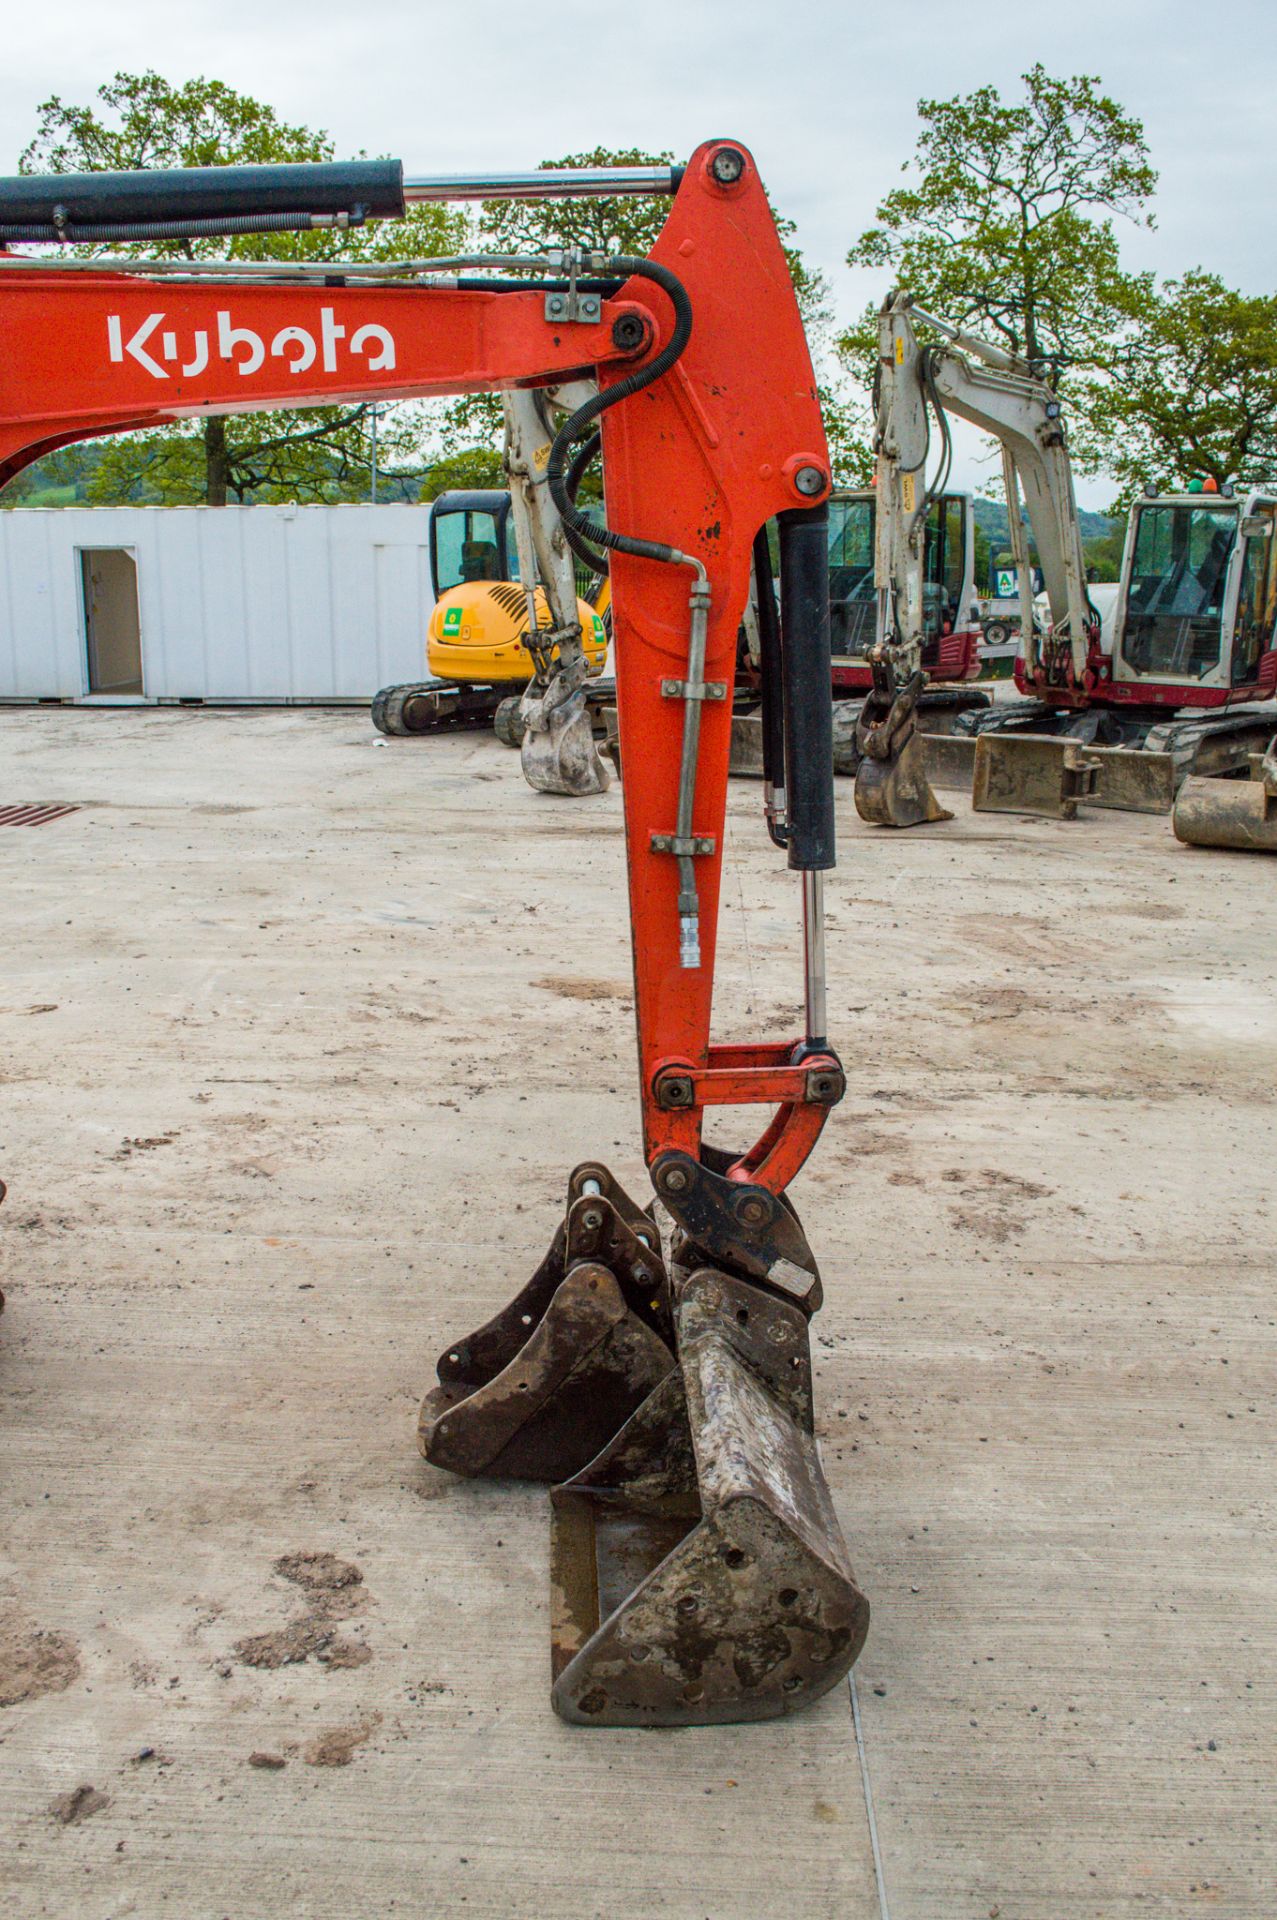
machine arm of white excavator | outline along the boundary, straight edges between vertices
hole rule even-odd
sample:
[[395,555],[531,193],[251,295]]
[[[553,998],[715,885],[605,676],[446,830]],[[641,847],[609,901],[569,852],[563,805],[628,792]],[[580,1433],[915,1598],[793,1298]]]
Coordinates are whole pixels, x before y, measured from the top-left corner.
[[[947,483],[952,450],[948,416],[961,418],[993,435],[1001,447],[1011,544],[1018,575],[1025,669],[1028,679],[1082,686],[1100,622],[1087,594],[1083,549],[1061,407],[1052,388],[1027,361],[921,310],[907,293],[893,292],[884,303],[879,316],[879,363],[875,387],[876,517],[875,578],[877,609],[875,643],[870,654],[875,681],[857,722],[856,804],[862,817],[874,824],[908,826],[952,817],[937,802],[926,776],[915,716],[923,685],[925,543],[928,511]],[[1034,628],[1032,569],[1020,501],[1024,501],[1050,606],[1051,631],[1043,644]],[[933,419],[941,442],[937,471],[927,483]],[[917,337],[916,322],[941,334],[945,345],[923,344]]]
[[[503,462],[509,488],[521,580],[527,597],[530,647],[538,670],[520,705],[522,772],[536,791],[576,795],[605,791],[610,776],[594,744],[592,721],[585,701],[587,662],[582,643],[573,558],[546,478],[550,451],[557,429],[556,413],[570,414],[597,391],[592,382],[575,382],[563,388],[510,390],[503,395],[505,430]],[[540,583],[551,620],[549,630],[539,623],[536,587]]]
[[[885,301],[880,320],[880,378],[877,420],[879,509],[876,577],[881,596],[895,595],[901,668],[916,666],[922,635],[922,548],[928,500],[924,469],[929,441],[928,412],[934,415],[947,450],[947,414],[967,421],[993,436],[1001,446],[1012,551],[1018,572],[1024,654],[1032,678],[1042,664],[1040,644],[1034,630],[1032,572],[1020,506],[1026,510],[1050,608],[1052,649],[1061,655],[1067,650],[1072,679],[1081,683],[1098,618],[1087,594],[1085,562],[1061,403],[1051,387],[1026,360],[927,313],[899,291]],[[944,337],[943,347],[920,344],[914,327],[920,323]]]

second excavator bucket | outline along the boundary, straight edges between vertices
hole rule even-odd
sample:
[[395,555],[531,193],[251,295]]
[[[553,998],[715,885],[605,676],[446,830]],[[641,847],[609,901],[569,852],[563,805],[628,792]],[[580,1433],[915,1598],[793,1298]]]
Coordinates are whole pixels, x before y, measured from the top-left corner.
[[856,1584],[813,1436],[808,1321],[803,1309],[715,1268],[682,1272],[674,1268],[677,1364],[595,1461],[552,1495],[552,1647],[554,1708],[569,1722],[596,1726],[678,1726],[776,1718],[807,1704],[843,1679],[865,1641],[870,1607]]
[[874,663],[874,684],[866,698],[856,725],[856,747],[859,757],[853,794],[859,816],[870,824],[902,828],[952,819],[953,814],[939,803],[928,780],[922,742],[917,730],[917,702],[926,680],[920,671],[898,690],[889,662]]
[[1237,850],[1277,852],[1277,738],[1273,740],[1264,756],[1252,760],[1252,778],[1246,781],[1205,777],[1189,777],[1181,784],[1174,803],[1172,822],[1176,837],[1186,844]]
[[609,773],[595,743],[592,720],[583,686],[564,693],[564,682],[553,676],[543,692],[531,687],[521,703],[520,716],[524,729],[519,747],[524,778],[535,791],[560,795],[581,796],[606,791],[610,782]]
[[459,1474],[556,1481],[574,1474],[597,1454],[674,1365],[667,1280],[655,1228],[602,1166],[586,1163],[570,1176],[566,1216],[532,1279],[495,1318],[445,1351],[437,1365],[439,1383],[423,1400],[418,1427],[419,1448],[430,1463]]

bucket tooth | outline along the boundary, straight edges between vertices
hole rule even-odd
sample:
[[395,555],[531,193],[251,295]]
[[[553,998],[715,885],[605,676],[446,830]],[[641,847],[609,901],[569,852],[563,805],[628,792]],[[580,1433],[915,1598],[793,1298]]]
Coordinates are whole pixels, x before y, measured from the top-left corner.
[[797,1710],[830,1689],[847,1673],[864,1643],[870,1608],[856,1584],[811,1430],[811,1361],[803,1309],[715,1268],[679,1277],[675,1318],[678,1371],[667,1376],[600,1455],[566,1486],[552,1490],[552,1592],[553,1704],[562,1718],[580,1725],[680,1726],[773,1718]]
[[601,1167],[586,1164],[571,1175],[567,1216],[532,1279],[498,1315],[439,1356],[438,1385],[424,1396],[418,1424],[419,1449],[430,1463],[462,1475],[556,1481],[574,1474],[597,1454],[674,1365],[668,1287],[656,1228]]

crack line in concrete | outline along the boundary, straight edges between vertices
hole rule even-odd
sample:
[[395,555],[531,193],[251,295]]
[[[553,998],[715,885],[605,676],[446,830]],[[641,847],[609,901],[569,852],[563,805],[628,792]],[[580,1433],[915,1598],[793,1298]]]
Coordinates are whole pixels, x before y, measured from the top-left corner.
[[872,1790],[867,1763],[855,1674],[853,1670],[848,1677],[850,1699],[867,1816],[868,1827],[876,1880],[881,1920],[890,1920],[883,1867],[877,1831]]

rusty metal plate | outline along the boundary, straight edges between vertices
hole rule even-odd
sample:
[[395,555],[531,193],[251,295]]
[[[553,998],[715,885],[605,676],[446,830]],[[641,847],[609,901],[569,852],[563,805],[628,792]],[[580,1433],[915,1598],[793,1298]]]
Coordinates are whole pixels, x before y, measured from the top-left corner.
[[1110,809],[1155,814],[1169,814],[1174,803],[1177,788],[1183,776],[1183,769],[1173,754],[1132,748],[1088,746],[1085,753],[1095,762],[1096,778],[1094,792],[1089,796],[1090,804]]
[[990,732],[977,735],[973,782],[973,810],[981,811],[1043,814],[1069,820],[1075,819],[1079,800],[1094,798],[1097,766],[1092,752],[1074,739],[1027,734]]

